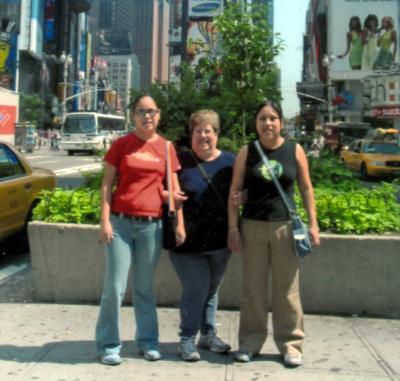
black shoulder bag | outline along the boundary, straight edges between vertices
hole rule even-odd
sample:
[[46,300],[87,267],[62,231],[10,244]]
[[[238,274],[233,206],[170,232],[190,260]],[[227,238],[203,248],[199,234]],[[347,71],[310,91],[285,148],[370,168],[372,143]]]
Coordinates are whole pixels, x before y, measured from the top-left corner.
[[176,236],[175,232],[177,223],[177,216],[175,207],[175,203],[173,189],[172,171],[171,160],[170,147],[171,143],[168,141],[166,141],[166,187],[168,191],[168,204],[163,206],[163,249],[170,250],[176,247]]
[[212,178],[206,171],[203,166],[198,160],[196,156],[193,152],[192,149],[190,152],[200,171],[205,179],[212,189],[216,195],[220,203],[223,207],[225,209],[226,209],[226,205],[212,180]]
[[288,211],[291,222],[292,231],[294,243],[296,254],[299,257],[304,257],[312,252],[312,248],[307,227],[296,213],[295,209],[292,205],[289,198],[276,177],[274,170],[271,165],[267,157],[264,153],[262,149],[258,140],[255,142],[255,146],[263,162],[267,168],[282,199]]

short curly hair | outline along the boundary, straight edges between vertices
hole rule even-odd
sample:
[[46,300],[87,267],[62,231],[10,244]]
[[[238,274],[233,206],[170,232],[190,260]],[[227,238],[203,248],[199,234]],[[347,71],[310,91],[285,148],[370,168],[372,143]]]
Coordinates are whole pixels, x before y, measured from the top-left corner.
[[189,119],[189,133],[192,134],[194,129],[199,125],[204,124],[210,124],[216,134],[219,134],[220,130],[220,119],[218,113],[213,110],[209,109],[202,109],[192,113]]

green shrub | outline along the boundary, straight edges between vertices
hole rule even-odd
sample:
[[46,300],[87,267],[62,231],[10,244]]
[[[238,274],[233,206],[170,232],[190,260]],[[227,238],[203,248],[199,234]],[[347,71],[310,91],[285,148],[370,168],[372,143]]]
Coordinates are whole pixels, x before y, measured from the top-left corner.
[[[362,188],[344,191],[328,187],[315,187],[314,191],[316,203],[318,223],[321,231],[342,234],[391,233],[400,232],[400,205],[396,199],[396,189],[395,185],[387,183],[384,183],[372,189]],[[297,209],[302,217],[306,220],[306,216],[298,190],[295,197]]]
[[[390,233],[400,232],[400,205],[395,198],[399,182],[387,183],[383,182],[371,189],[365,187],[362,182],[354,178],[352,174],[335,156],[325,153],[321,158],[309,158],[311,176],[314,186],[318,222],[321,231],[343,234]],[[57,189],[53,191],[45,191],[41,193],[41,201],[33,211],[33,220],[64,223],[97,224],[100,218],[100,187],[103,171],[85,175],[84,187],[73,190]],[[295,198],[298,212],[306,220],[306,216],[298,189],[296,189]],[[227,140],[222,143],[227,146],[234,143]]]
[[98,224],[100,219],[100,194],[99,190],[93,190],[85,188],[80,188],[73,190],[67,190],[58,188],[53,191],[42,191],[40,201],[33,212],[33,220],[43,221],[57,223]]

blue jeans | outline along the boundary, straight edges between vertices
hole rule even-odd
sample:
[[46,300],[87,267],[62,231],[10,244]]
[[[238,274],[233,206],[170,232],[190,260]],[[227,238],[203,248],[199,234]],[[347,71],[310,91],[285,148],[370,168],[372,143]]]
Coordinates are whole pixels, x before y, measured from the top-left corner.
[[99,316],[96,328],[96,345],[98,354],[113,353],[119,353],[121,348],[120,331],[120,308],[125,294],[130,266],[133,261],[133,297],[136,322],[136,339],[139,350],[154,349],[158,348],[158,324],[155,298],[153,292],[153,281],[157,264],[161,250],[161,221],[151,222],[137,222],[111,215],[110,219],[113,229],[113,240],[107,247],[107,254],[105,275]]
[[201,334],[206,334],[211,330],[215,330],[216,322],[216,313],[218,306],[218,292],[230,255],[229,249],[225,248],[220,250],[196,253],[176,253],[170,250],[170,258],[182,285],[182,293],[180,307],[180,337],[184,338],[188,338],[196,335],[200,329]]

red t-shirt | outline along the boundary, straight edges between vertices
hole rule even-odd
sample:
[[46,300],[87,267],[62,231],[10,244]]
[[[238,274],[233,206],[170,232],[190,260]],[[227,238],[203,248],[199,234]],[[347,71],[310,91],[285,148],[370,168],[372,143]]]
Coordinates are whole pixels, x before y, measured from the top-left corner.
[[[145,216],[160,217],[162,213],[162,195],[161,193],[164,188],[164,180],[166,173],[166,140],[160,136],[154,141],[150,142],[142,140],[133,133],[131,133],[118,139],[114,142],[105,156],[104,160],[109,164],[117,168],[117,185],[115,190],[112,195],[111,207],[111,211],[115,213],[123,213],[138,216]],[[181,168],[173,145],[171,143],[171,163],[172,171],[175,172]]]

